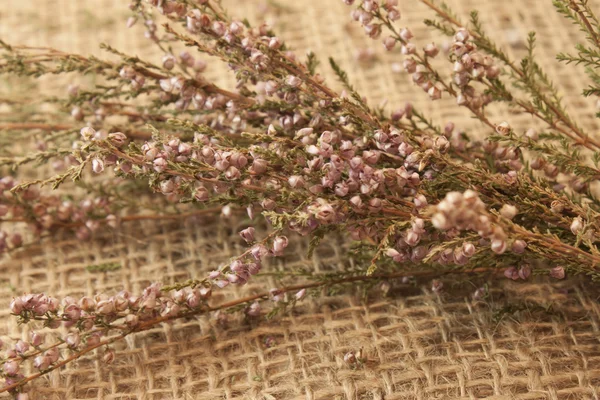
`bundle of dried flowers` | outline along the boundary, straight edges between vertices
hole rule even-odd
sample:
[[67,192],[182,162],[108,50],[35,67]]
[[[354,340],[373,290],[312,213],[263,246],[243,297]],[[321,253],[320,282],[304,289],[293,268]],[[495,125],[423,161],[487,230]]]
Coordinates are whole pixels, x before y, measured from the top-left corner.
[[[35,123],[2,124],[3,130],[49,130],[35,153],[17,154],[2,149],[0,165],[13,170],[0,180],[0,252],[11,252],[23,245],[23,237],[4,228],[25,222],[34,236],[54,234],[57,230],[71,231],[80,239],[90,239],[102,225],[115,229],[131,220],[173,218],[212,213],[246,212],[252,223],[268,222],[270,233],[257,238],[258,229],[250,225],[239,233],[248,246],[244,253],[205,276],[171,286],[153,284],[140,293],[119,292],[113,295],[59,299],[43,294],[25,294],[14,299],[9,309],[23,323],[40,323],[49,328],[66,328],[68,333],[49,345],[39,333],[7,347],[2,369],[6,390],[25,400],[24,384],[98,348],[105,348],[104,360],[109,363],[115,356],[110,343],[163,322],[236,306],[250,316],[261,315],[261,302],[267,300],[285,308],[326,286],[387,280],[410,276],[430,277],[495,272],[510,279],[527,279],[534,273],[562,279],[568,274],[585,274],[597,278],[600,203],[589,188],[599,177],[600,142],[577,124],[562,105],[557,91],[534,56],[535,34],[529,34],[527,57],[513,61],[484,31],[475,12],[467,25],[433,0],[421,0],[437,17],[425,23],[453,40],[445,55],[434,43],[418,49],[410,30],[397,25],[401,15],[396,0],[358,0],[350,15],[372,39],[381,40],[386,50],[401,48],[402,66],[433,101],[448,95],[488,127],[484,140],[473,140],[450,124],[440,128],[409,104],[390,114],[369,106],[334,60],[329,62],[345,88],[341,94],[331,89],[317,71],[318,61],[312,53],[300,60],[266,25],[255,27],[227,15],[214,0],[134,0],[129,7],[135,14],[126,24],[144,23],[147,37],[165,52],[158,64],[103,47],[120,58],[120,62],[2,43],[0,73],[33,76],[68,73],[100,75],[105,81],[92,88],[69,87],[65,98],[46,100],[59,105],[74,121],[57,123],[58,114],[40,114]],[[256,279],[264,259],[285,255],[289,234],[309,235],[313,246],[332,232],[345,233],[371,261],[353,274],[308,275],[309,283],[292,285],[217,306],[208,304],[212,292]],[[600,80],[594,68],[600,64],[600,24],[585,0],[554,0],[557,10],[582,28],[589,43],[577,45],[577,56],[559,54],[559,60],[587,65],[592,85],[583,95],[598,95]],[[546,124],[544,131],[515,132],[507,121],[490,121],[485,106],[502,101]],[[205,62],[187,51],[174,55],[170,49],[177,43],[225,62],[236,77],[236,91],[229,91],[204,78]],[[45,180],[19,179],[22,166],[35,161],[50,163],[57,173]],[[66,200],[50,190],[71,181],[84,182],[90,194]],[[31,363],[38,372],[25,377],[20,371],[22,363]],[[433,68],[431,60],[444,57],[446,69]],[[155,21],[157,12],[170,21],[160,28]],[[152,209],[155,214],[134,214],[132,209]],[[434,279],[432,290],[441,290],[443,282]],[[106,178],[90,179],[86,169]]]

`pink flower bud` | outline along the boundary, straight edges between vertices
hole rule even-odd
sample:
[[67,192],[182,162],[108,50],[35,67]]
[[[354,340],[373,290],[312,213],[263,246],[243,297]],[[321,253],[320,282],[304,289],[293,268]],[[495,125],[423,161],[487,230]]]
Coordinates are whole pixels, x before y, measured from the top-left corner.
[[137,18],[135,17],[129,17],[126,22],[126,27],[129,28],[133,27],[136,23],[137,22]]
[[[403,61],[402,66],[406,72],[411,74],[416,72],[417,64],[415,60],[411,58],[408,58]],[[399,71],[393,71],[396,72],[401,72],[401,70],[397,70]]]
[[279,38],[275,37],[272,37],[269,41],[269,45],[268,43],[269,48],[274,49],[278,49],[281,47],[282,43],[282,42]]
[[263,245],[260,244],[255,246],[251,249],[251,253],[256,260],[259,261],[264,257],[268,255],[269,252],[267,248]]
[[32,310],[35,315],[41,316],[45,314],[49,311],[49,305],[46,298],[42,299],[41,299],[35,304],[34,305]]
[[401,262],[405,260],[405,255],[392,248],[388,248],[386,251],[385,255],[391,258],[396,262]]
[[100,173],[104,171],[104,163],[101,159],[95,158],[92,161],[92,170],[96,173]]
[[406,244],[412,247],[416,246],[420,241],[420,235],[415,232],[411,230],[409,230],[406,234],[406,236],[404,240]]
[[377,163],[380,157],[380,153],[379,151],[375,151],[367,150],[362,153],[362,159],[368,164],[372,165]]
[[540,170],[545,166],[546,162],[546,161],[543,157],[540,157],[533,159],[530,164],[530,167],[534,170]]
[[511,128],[507,121],[503,121],[495,127],[496,132],[501,135],[507,135],[511,130]]
[[21,297],[16,297],[18,298],[13,298],[13,299],[10,304],[10,308],[12,313],[16,315],[20,315],[23,310],[25,305]]
[[513,252],[517,254],[522,254],[527,246],[527,244],[525,241],[521,240],[515,240],[512,245],[512,252]]
[[135,75],[135,71],[132,67],[128,66],[124,66],[119,72],[119,75],[124,79],[132,79]]
[[444,214],[440,213],[435,213],[437,214],[434,214],[431,220],[432,223],[435,228],[441,230],[446,230],[450,228],[451,227],[451,223],[450,222]]
[[94,310],[96,305],[94,300],[92,298],[88,297],[82,297],[79,302],[79,306],[82,310],[87,311],[92,311]]
[[29,345],[28,343],[21,340],[19,340],[15,345],[15,351],[20,354],[22,354],[28,351],[30,346]]
[[221,289],[229,285],[230,282],[228,280],[218,279],[220,280],[215,280],[214,283],[217,287],[221,288]]
[[234,274],[226,274],[225,277],[231,283],[243,283],[241,280],[240,275]]
[[401,14],[400,13],[397,9],[394,8],[389,10],[387,15],[389,20],[394,21],[396,21],[400,19],[401,18]]
[[113,301],[109,299],[110,300],[102,300],[97,303],[97,305],[96,309],[99,314],[107,315],[115,312],[115,306]]
[[274,81],[270,80],[265,83],[265,93],[268,95],[272,95],[276,92],[278,88],[278,84]]
[[419,194],[415,196],[413,200],[414,203],[416,208],[419,209],[426,207],[428,204],[428,203],[424,195],[423,194]]
[[54,363],[57,362],[60,356],[60,353],[58,348],[53,348],[48,350],[44,353],[44,357],[45,356],[49,359],[50,363]]
[[347,184],[345,183],[339,183],[335,185],[334,193],[338,196],[343,197],[347,195],[349,191],[349,188]]
[[120,295],[116,295],[113,300],[114,306],[116,311],[119,312],[125,311],[128,307],[129,303],[128,299]]
[[298,175],[293,175],[288,178],[288,182],[291,187],[295,189],[304,187],[305,183],[303,177]]
[[356,356],[354,352],[349,352],[345,354],[343,358],[346,363],[351,365],[356,364],[357,361]]
[[226,27],[224,23],[220,21],[214,21],[212,27],[213,32],[215,32],[218,36],[222,36],[224,35],[226,31]]
[[115,353],[110,349],[106,351],[103,357],[103,362],[107,364],[111,364],[114,361],[115,357]]
[[383,44],[387,51],[391,51],[394,47],[396,43],[396,41],[393,37],[389,36],[385,38],[384,37]]
[[468,40],[470,35],[469,36],[469,32],[466,29],[462,28],[457,31],[458,32],[454,35],[454,39],[459,42],[464,42]]
[[435,293],[439,292],[442,290],[443,286],[443,282],[442,282],[439,280],[433,280],[431,290]]
[[509,279],[515,280],[519,279],[518,271],[517,271],[515,267],[510,267],[504,270],[504,276]]
[[416,47],[417,46],[412,43],[408,43],[404,45],[403,45],[401,49],[401,53],[404,55],[411,55],[415,54],[417,49]]
[[145,310],[151,310],[155,308],[157,304],[156,295],[155,293],[150,293],[141,301],[140,306],[140,308],[142,308]]
[[80,131],[80,134],[83,140],[86,141],[90,141],[95,136],[96,132],[93,128],[86,126],[87,127],[83,127]]
[[370,212],[378,212],[381,210],[382,206],[382,200],[378,198],[371,198],[368,203],[368,207]]
[[290,75],[286,77],[285,82],[288,86],[295,88],[299,87],[302,83],[302,82],[298,77],[291,75]]
[[551,164],[547,164],[544,168],[544,172],[548,178],[556,178],[560,171],[558,167],[555,165]]
[[40,345],[44,342],[44,335],[40,334],[36,332],[32,331],[30,334],[30,342],[32,346],[36,347]]
[[504,204],[500,210],[500,214],[505,218],[512,220],[516,215],[518,211],[516,207],[512,205]]
[[260,272],[262,266],[259,261],[258,263],[251,263],[247,264],[248,268],[248,271],[251,275],[255,275]]
[[535,141],[539,139],[539,135],[537,131],[533,128],[531,128],[526,131],[525,136],[530,139]]
[[411,31],[407,28],[403,28],[400,32],[400,36],[403,41],[407,42],[414,37]]
[[255,240],[255,236],[254,238],[255,233],[255,229],[253,227],[249,227],[239,232],[240,236],[248,243],[254,242]]
[[209,198],[209,194],[208,190],[204,187],[199,187],[195,190],[194,195],[194,197],[196,201],[200,201],[201,202],[207,201]]
[[434,148],[440,152],[443,153],[447,151],[450,146],[450,144],[448,140],[445,136],[439,136],[435,138],[434,143]]
[[361,197],[357,195],[353,197],[350,200],[351,205],[356,208],[361,208],[363,207],[363,203]]
[[497,78],[500,74],[501,73],[501,69],[498,66],[492,65],[485,70],[486,74],[486,77],[489,79],[493,79]]
[[428,89],[428,94],[432,100],[436,100],[440,99],[442,95],[442,91],[436,86],[435,85]]
[[35,368],[41,371],[43,371],[47,369],[50,365],[50,361],[48,357],[42,355],[38,355],[40,356],[35,357],[33,364]]
[[3,368],[4,372],[8,375],[15,375],[19,373],[20,367],[17,361],[13,360],[9,360],[4,363]]
[[273,252],[276,256],[280,256],[283,255],[283,251],[288,245],[288,241],[287,237],[283,236],[279,236],[274,239],[273,244]]
[[494,253],[498,254],[502,254],[506,251],[507,247],[507,244],[505,240],[498,239],[494,239],[491,243],[491,248]]
[[260,175],[266,172],[268,164],[267,160],[261,159],[255,159],[250,169],[250,174],[256,175]]
[[162,172],[166,170],[168,164],[166,160],[163,158],[156,158],[153,163],[153,169],[157,172]]
[[527,280],[531,274],[531,267],[528,265],[524,265],[519,269],[518,274],[519,277],[524,280]]
[[377,39],[381,34],[382,30],[380,24],[369,24],[364,26],[365,33],[371,38],[373,39]]
[[190,299],[192,299],[192,295],[194,296],[198,295],[202,298],[205,299],[209,298],[212,294],[212,289],[209,287],[203,287],[198,290],[193,292],[188,296],[187,303],[190,307],[194,307],[191,305]]
[[302,289],[295,294],[295,297],[297,301],[301,300],[305,297],[306,293],[307,292],[305,288],[303,289]]
[[111,143],[117,147],[122,147],[127,141],[127,137],[124,133],[120,132],[115,132],[113,133],[109,133],[108,135],[108,139]]
[[269,211],[274,209],[276,206],[277,205],[275,201],[271,199],[264,199],[261,201],[261,205],[264,209]]
[[[139,323],[139,318],[137,315],[133,314],[128,314],[125,318],[125,324],[131,328],[136,327]],[[88,345],[89,347],[89,343],[87,343]]]
[[73,332],[67,335],[64,340],[68,347],[73,348],[74,348],[78,347],[81,341],[79,333]]
[[176,60],[174,56],[170,54],[166,54],[168,55],[163,56],[162,60],[162,64],[164,68],[168,70],[172,70],[174,67],[176,63]]
[[583,221],[581,217],[578,217],[574,218],[570,226],[571,231],[574,235],[578,235],[583,229],[584,225]]
[[473,256],[474,255],[476,251],[476,247],[471,243],[467,242],[464,242],[462,248],[462,252],[465,256],[469,258]]
[[167,93],[171,93],[174,89],[173,83],[172,83],[171,79],[163,79],[159,81],[159,85],[162,90]]
[[81,309],[75,304],[70,304],[64,308],[63,315],[68,319],[71,321],[75,321],[79,319],[81,315]]
[[437,47],[434,43],[429,43],[431,44],[426,45],[424,49],[424,53],[428,56],[433,58],[434,57],[439,53],[439,49]]
[[257,302],[253,302],[248,308],[246,312],[248,313],[246,314],[252,317],[256,317],[260,316],[261,310],[260,304]]
[[230,166],[225,172],[225,178],[228,180],[236,180],[240,178],[242,176],[241,175],[240,171],[236,168],[232,166]]
[[551,276],[556,279],[564,279],[565,277],[565,271],[563,267],[562,266],[558,266],[553,268],[550,270],[550,276]]

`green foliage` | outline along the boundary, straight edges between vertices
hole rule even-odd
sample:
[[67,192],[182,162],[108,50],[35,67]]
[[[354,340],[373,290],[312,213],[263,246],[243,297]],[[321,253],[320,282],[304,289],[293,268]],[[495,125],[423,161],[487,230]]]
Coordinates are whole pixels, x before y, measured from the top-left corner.
[[85,268],[88,272],[95,273],[102,273],[113,272],[121,269],[122,267],[120,263],[116,262],[112,262],[110,263],[106,263],[90,265],[86,266]]
[[306,66],[308,70],[310,75],[313,76],[316,74],[316,69],[319,64],[319,61],[314,53],[315,52],[310,51],[307,55],[307,57]]

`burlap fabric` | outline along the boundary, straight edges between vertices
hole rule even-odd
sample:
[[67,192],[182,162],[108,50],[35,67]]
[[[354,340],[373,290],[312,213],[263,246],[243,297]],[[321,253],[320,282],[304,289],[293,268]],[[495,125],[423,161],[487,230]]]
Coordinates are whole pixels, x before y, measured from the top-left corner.
[[[267,400],[306,399],[429,399],[434,398],[559,399],[598,398],[600,394],[600,314],[596,289],[573,282],[560,285],[501,283],[492,288],[490,300],[482,303],[472,302],[470,295],[481,282],[469,282],[457,287],[448,285],[440,296],[429,292],[427,282],[395,286],[387,297],[375,291],[367,297],[346,294],[304,301],[300,307],[269,322],[246,321],[234,315],[228,319],[209,317],[158,327],[121,343],[113,366],[103,365],[100,355],[93,355],[35,382],[30,390],[33,399],[145,399],[254,399]],[[126,289],[137,293],[154,280],[170,283],[205,274],[242,248],[233,222],[218,217],[171,223],[141,222],[130,224],[117,234],[103,234],[91,243],[80,243],[67,236],[46,240],[0,261],[0,305],[7,305],[14,294],[25,292],[45,292],[60,296],[77,296]],[[349,26],[348,9],[339,0],[258,2],[249,0],[232,0],[227,3],[233,15],[266,15],[284,38],[302,54],[311,48],[324,60],[331,54],[346,68],[357,87],[374,105],[386,99],[390,110],[409,101],[441,122],[453,120],[458,127],[474,131],[486,129],[446,100],[433,103],[402,74],[393,74],[390,64],[398,55],[383,54],[381,43],[368,40],[356,27]],[[0,12],[0,37],[13,43],[50,46],[74,52],[101,54],[96,45],[104,41],[120,49],[157,59],[161,54],[141,38],[140,26],[127,31],[123,26],[128,12],[126,2],[114,0],[24,0],[3,0]],[[523,54],[523,39],[531,28],[538,32],[540,60],[564,91],[565,102],[586,128],[596,129],[593,100],[582,100],[579,93],[586,83],[582,74],[553,61],[555,53],[569,49],[581,35],[551,10],[551,0],[455,0],[448,2],[463,17],[472,8],[478,9],[491,35],[504,43],[511,54]],[[324,271],[352,267],[346,242],[337,237],[323,244],[311,259],[306,257],[307,243],[294,240],[292,255],[268,268],[283,269],[301,265]],[[433,40],[420,21],[432,15],[415,1],[402,4],[403,24],[411,28],[421,43]],[[35,81],[3,81],[4,94],[63,89],[67,81],[54,78]],[[27,327],[18,327],[4,306],[0,308],[0,331],[4,340],[26,337]],[[272,278],[227,293],[227,298],[257,293],[278,285]],[[355,370],[343,362],[344,353],[362,348],[368,362]],[[534,123],[528,115],[506,114],[506,110],[492,110],[494,118],[501,111],[517,129],[524,130]],[[379,63],[360,63],[354,60],[355,50],[369,47],[376,51]],[[110,273],[88,273],[84,266],[114,261],[122,267]],[[224,85],[232,85],[224,68],[213,67],[206,74]],[[215,305],[224,300],[224,294],[215,294]],[[332,78],[325,61],[321,71]]]

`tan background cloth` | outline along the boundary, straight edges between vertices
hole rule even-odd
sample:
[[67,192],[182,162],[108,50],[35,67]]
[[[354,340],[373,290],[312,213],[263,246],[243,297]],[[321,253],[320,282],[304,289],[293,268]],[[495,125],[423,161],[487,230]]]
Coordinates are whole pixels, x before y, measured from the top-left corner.
[[[343,295],[305,301],[297,309],[270,322],[246,321],[233,315],[226,327],[213,317],[158,327],[119,344],[115,364],[107,367],[96,354],[35,382],[30,388],[33,399],[135,399],[152,400],[175,399],[312,399],[451,399],[458,398],[535,399],[598,398],[600,394],[600,312],[594,287],[587,288],[574,282],[558,284],[497,283],[487,303],[474,303],[470,296],[481,282],[466,282],[459,287],[448,284],[441,295],[431,294],[425,281],[415,285],[397,285],[386,298],[375,289],[366,302],[361,296]],[[112,293],[123,288],[136,293],[155,280],[171,283],[202,275],[242,249],[235,225],[216,218],[175,223],[131,223],[118,234],[108,233],[87,244],[66,237],[53,238],[0,261],[0,306],[21,292],[45,292],[59,297],[89,295],[103,291]],[[410,101],[441,123],[451,120],[460,128],[485,133],[485,129],[447,99],[432,103],[421,90],[413,87],[407,74],[392,74],[390,64],[399,54],[383,54],[381,42],[367,40],[356,25],[349,25],[349,9],[338,0],[304,1],[279,0],[266,9],[259,0],[227,1],[231,15],[266,15],[283,38],[301,54],[313,49],[322,60],[321,70],[332,81],[326,58],[331,54],[345,67],[359,90],[375,105],[387,98],[390,110]],[[102,55],[97,46],[100,42],[158,61],[162,54],[143,39],[140,24],[128,31],[123,24],[128,15],[126,0],[3,0],[0,12],[0,37],[12,43],[50,46],[73,52]],[[473,8],[478,9],[490,33],[513,54],[522,55],[524,39],[531,28],[538,32],[540,57],[551,76],[559,81],[567,104],[585,127],[596,129],[594,99],[582,99],[578,92],[587,85],[580,69],[568,68],[553,61],[556,52],[569,50],[581,34],[551,10],[551,0],[455,0],[448,2],[463,17]],[[306,258],[306,243],[295,239],[290,256],[269,268],[289,269],[302,264],[322,272],[352,267],[345,241],[335,238],[325,243],[311,259]],[[33,96],[37,93],[64,89],[69,80],[52,78],[37,81],[11,80],[3,82],[3,97],[8,92]],[[420,22],[432,14],[413,0],[402,4],[400,26],[410,26],[421,44],[434,40]],[[28,327],[19,327],[3,305],[0,310],[0,333],[5,341],[26,337]],[[277,285],[276,279],[262,279],[240,289],[226,291],[227,298],[261,292]],[[499,112],[522,132],[533,124],[529,116],[491,110],[494,122]],[[368,362],[354,370],[342,361],[345,353],[363,348]],[[361,64],[353,59],[357,47],[374,49],[380,62]],[[122,268],[111,273],[89,273],[84,266],[116,261]],[[223,84],[232,85],[226,69],[211,65],[206,76]],[[215,294],[214,305],[224,300],[224,293]],[[73,81],[86,85],[91,77]]]

